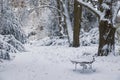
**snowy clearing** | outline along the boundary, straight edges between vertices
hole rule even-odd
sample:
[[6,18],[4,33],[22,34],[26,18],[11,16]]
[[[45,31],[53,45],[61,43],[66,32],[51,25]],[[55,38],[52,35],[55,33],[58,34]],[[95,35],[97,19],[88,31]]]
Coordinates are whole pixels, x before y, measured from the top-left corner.
[[88,47],[73,48],[61,46],[37,46],[37,47],[30,45],[26,45],[27,51],[19,54],[16,54],[16,57],[12,60],[8,62],[6,61],[3,63],[1,63],[0,70],[0,80],[120,80],[120,57],[118,56],[114,57],[114,56],[101,57],[97,57],[95,62],[93,64],[93,69],[95,69],[95,72],[88,71],[86,72],[81,72],[79,71],[83,68],[79,66],[78,65],[77,71],[73,71],[74,67],[74,66],[70,61],[70,59],[77,57],[77,58],[81,56],[84,52],[87,52],[95,54],[97,52],[97,48],[96,46]]

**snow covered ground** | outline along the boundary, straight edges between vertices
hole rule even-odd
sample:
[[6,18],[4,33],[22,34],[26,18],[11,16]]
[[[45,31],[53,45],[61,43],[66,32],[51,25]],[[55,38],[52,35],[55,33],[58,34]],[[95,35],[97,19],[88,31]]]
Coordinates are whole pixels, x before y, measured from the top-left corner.
[[30,45],[26,45],[26,47],[27,51],[22,53],[16,54],[16,56],[13,60],[9,61],[5,61],[4,63],[0,63],[0,80],[120,80],[120,56],[111,56],[113,55],[106,57],[96,57],[96,61],[93,64],[93,70],[94,68],[95,72],[87,71],[89,72],[81,72],[79,71],[83,68],[79,66],[78,65],[77,71],[73,71],[74,67],[74,66],[70,61],[70,59],[77,58],[79,58],[84,52],[88,52],[93,54],[97,53],[97,48],[96,46],[88,47],[82,47],[76,48],[61,46],[40,46]]

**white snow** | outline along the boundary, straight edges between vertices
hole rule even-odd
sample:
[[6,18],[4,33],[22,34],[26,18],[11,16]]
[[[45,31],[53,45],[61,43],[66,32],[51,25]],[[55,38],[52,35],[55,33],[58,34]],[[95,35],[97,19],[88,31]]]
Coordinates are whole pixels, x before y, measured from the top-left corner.
[[120,10],[118,13],[118,16],[120,16]]
[[[11,61],[4,61],[2,63],[0,59],[0,80],[120,80],[120,56],[115,56],[111,55],[106,57],[95,57],[95,61],[93,64],[93,70],[94,68],[95,72],[88,71],[84,72],[81,72],[82,67],[81,66],[77,66],[77,71],[73,71],[74,69],[74,65],[69,61],[72,59],[78,60],[82,59],[84,62],[87,58],[88,61],[91,60],[91,57],[85,57],[84,59],[83,54],[85,53],[89,53],[92,55],[96,54],[98,49],[98,45],[96,46],[96,42],[98,38],[98,34],[96,31],[98,29],[92,30],[91,31],[89,37],[87,33],[85,34],[84,35],[85,38],[81,39],[81,42],[86,40],[87,41],[83,44],[87,44],[91,42],[92,40],[95,44],[95,45],[89,46],[82,46],[78,48],[69,47],[64,44],[68,44],[67,40],[58,40],[54,39],[50,40],[49,38],[45,38],[36,43],[36,41],[30,44],[26,44],[25,46],[27,51],[25,52],[21,52],[14,54],[11,55],[12,57]],[[38,28],[35,27],[34,29],[34,26],[37,26],[39,22],[39,19],[37,18],[33,18],[35,14],[36,13],[31,13],[31,15],[28,15],[31,17],[28,25],[24,27],[26,33],[29,33]],[[70,38],[70,43],[72,43],[72,37],[73,35],[72,30],[71,23],[69,19],[68,11],[67,10],[67,6],[64,4],[63,3],[64,13],[63,13],[66,17],[66,22],[67,24],[68,34]],[[104,13],[101,12],[97,10],[93,6],[88,3],[83,2],[82,0],[78,0],[80,3],[87,7],[88,7],[99,16],[100,16],[100,19],[104,19]],[[43,12],[41,19],[43,19],[44,17],[46,23],[50,21],[46,18],[50,17],[44,13]],[[36,37],[40,36],[41,37],[46,37],[46,35],[43,36],[44,31],[43,33],[41,33]],[[105,4],[103,4],[103,7],[107,9],[110,8]],[[107,45],[106,45],[102,48],[105,49]],[[3,37],[1,36],[0,36],[1,39]],[[58,45],[62,45],[63,46],[58,46]],[[120,11],[118,14],[120,15]],[[43,24],[45,23],[41,23],[41,25]],[[96,35],[92,35],[92,33],[94,34]],[[66,1],[68,0],[64,0]],[[109,1],[111,0],[107,0]],[[31,16],[32,14],[32,18]],[[86,34],[86,38],[85,36]]]
[[80,58],[83,54],[84,53],[88,52],[92,55],[96,53],[97,53],[97,47],[95,46],[86,46],[88,47],[83,46],[76,48],[61,46],[35,46],[35,44],[33,45],[26,45],[27,52],[16,54],[16,56],[13,60],[9,61],[5,61],[2,63],[0,63],[0,80],[120,80],[120,56],[115,56],[99,57],[95,57],[95,61],[96,60],[93,64],[93,69],[95,69],[95,72],[87,72],[81,73],[80,70],[83,69],[79,66],[78,65],[77,71],[73,71],[74,67],[74,66],[70,61],[71,58]]
[[108,5],[105,3],[103,3],[102,6],[104,9],[110,9]]

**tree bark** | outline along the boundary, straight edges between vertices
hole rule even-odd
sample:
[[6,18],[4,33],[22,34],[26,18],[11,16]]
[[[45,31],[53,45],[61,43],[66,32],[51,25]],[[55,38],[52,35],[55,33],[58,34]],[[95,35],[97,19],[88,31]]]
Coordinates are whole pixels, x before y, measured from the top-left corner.
[[[58,24],[60,36],[62,36],[62,32],[61,34],[62,28],[61,24],[62,18],[61,20],[62,15],[61,17],[61,12],[58,11]],[[57,6],[58,10],[61,10],[61,4],[60,0],[57,0]]]
[[107,4],[108,4],[110,9],[105,9],[101,6],[103,2],[103,0],[99,0],[100,7],[100,11],[102,12],[105,11],[105,13],[104,18],[107,20],[101,20],[99,24],[99,45],[98,52],[98,56],[106,56],[110,54],[110,53],[115,54],[114,50],[115,52],[115,33],[116,29],[114,28],[112,20],[113,18],[112,1],[110,2],[108,3],[110,4],[106,3]]
[[114,54],[115,44],[115,33],[116,29],[112,26],[114,25],[108,23],[108,21],[100,21],[99,26],[99,43],[98,56],[106,56],[111,53]]
[[73,47],[79,47],[80,45],[79,37],[80,33],[81,20],[82,14],[82,6],[80,6],[79,2],[76,0],[74,0],[74,21],[73,34]]
[[67,6],[68,8],[67,1],[67,0],[65,0],[65,3],[61,5],[63,5],[63,8],[65,16],[65,24],[67,28],[68,39],[69,45],[70,46],[72,46],[73,40],[73,31],[72,24],[70,20],[70,16],[68,10]]

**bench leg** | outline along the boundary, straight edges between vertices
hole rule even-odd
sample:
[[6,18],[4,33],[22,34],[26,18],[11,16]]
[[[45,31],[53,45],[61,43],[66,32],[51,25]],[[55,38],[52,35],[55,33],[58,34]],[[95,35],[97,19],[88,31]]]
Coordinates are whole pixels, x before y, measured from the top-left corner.
[[77,70],[77,64],[75,64],[75,70]]
[[74,71],[78,70],[77,69],[77,64],[75,62],[75,67]]
[[87,65],[85,64],[84,64],[79,65],[82,66],[82,72],[83,72],[87,69]]
[[92,64],[89,64],[89,69],[93,70],[92,69]]

